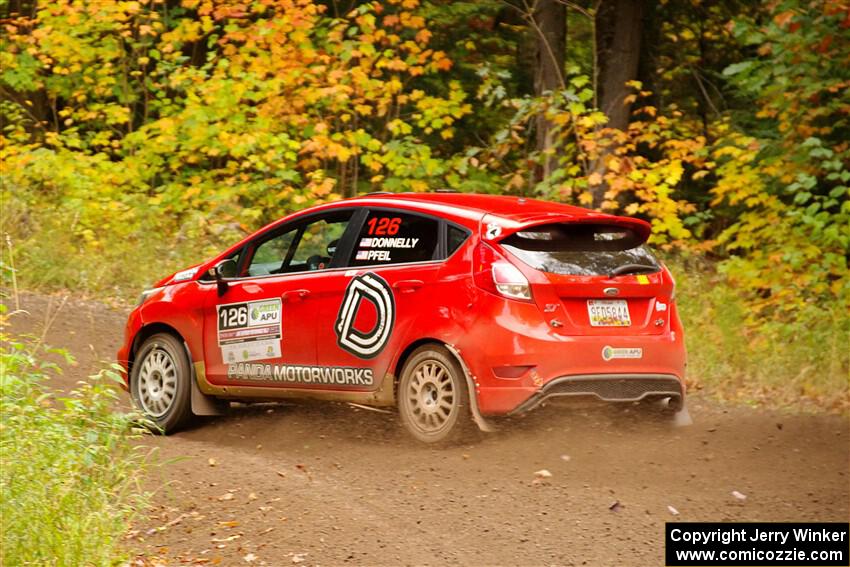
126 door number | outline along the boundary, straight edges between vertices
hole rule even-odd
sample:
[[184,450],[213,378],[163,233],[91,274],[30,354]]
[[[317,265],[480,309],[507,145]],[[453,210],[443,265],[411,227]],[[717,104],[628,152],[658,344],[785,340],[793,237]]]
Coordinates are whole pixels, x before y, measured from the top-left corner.
[[242,305],[226,306],[220,308],[219,315],[219,329],[228,329],[244,327],[247,325],[248,319],[248,310],[247,305],[243,304]]

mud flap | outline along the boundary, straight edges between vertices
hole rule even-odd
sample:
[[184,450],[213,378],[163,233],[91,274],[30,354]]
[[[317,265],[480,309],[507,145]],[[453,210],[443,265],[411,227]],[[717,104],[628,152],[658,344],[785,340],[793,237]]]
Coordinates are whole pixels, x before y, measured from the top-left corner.
[[199,416],[217,416],[224,415],[227,411],[229,407],[229,402],[205,395],[200,390],[197,384],[197,381],[194,376],[194,368],[193,373],[191,396],[191,410],[194,415]]
[[481,415],[479,410],[475,393],[475,381],[459,352],[453,345],[445,344],[444,346],[448,349],[457,360],[463,370],[467,383],[470,401],[470,408],[472,415],[474,421],[481,431],[486,432],[492,432],[497,429]]
[[[222,400],[203,394],[198,385],[198,379],[194,364],[190,364],[191,370],[191,393],[190,400],[192,413],[196,416],[217,416],[224,415],[228,410],[230,405],[228,401]],[[191,353],[187,344],[184,341],[184,347],[188,356],[190,361],[192,361]]]

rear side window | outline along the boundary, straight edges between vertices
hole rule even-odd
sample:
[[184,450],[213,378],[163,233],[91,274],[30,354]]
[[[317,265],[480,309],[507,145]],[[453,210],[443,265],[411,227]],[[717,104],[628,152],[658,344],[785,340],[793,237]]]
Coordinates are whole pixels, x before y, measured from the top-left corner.
[[648,273],[661,270],[657,260],[643,243],[642,237],[630,229],[611,225],[583,224],[552,224],[534,227],[511,235],[499,244],[530,266],[545,272],[567,275],[610,275],[619,269],[624,273]]
[[470,234],[466,231],[448,224],[447,231],[447,256],[451,256],[463,243]]
[[437,249],[439,222],[434,219],[417,215],[387,211],[373,210],[369,214],[356,241],[350,266],[360,266],[419,262],[433,260]]

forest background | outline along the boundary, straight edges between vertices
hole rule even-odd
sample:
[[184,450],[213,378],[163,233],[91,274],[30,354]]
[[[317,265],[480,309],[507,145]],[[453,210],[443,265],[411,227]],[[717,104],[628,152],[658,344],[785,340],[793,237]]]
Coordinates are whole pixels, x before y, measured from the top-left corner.
[[365,2],[352,0],[0,0],[0,158],[2,165],[3,286],[36,290],[65,289],[106,300],[132,301],[142,288],[169,272],[194,264],[274,219],[309,205],[375,191],[431,191],[437,189],[530,196],[646,218],[653,225],[652,243],[675,272],[690,354],[689,384],[724,399],[800,409],[847,410],[850,345],[850,3],[837,0],[450,0]]

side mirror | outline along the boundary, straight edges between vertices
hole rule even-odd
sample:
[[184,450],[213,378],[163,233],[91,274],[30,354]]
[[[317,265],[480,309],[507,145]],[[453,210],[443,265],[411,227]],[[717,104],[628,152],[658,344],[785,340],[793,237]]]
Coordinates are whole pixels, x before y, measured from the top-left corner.
[[218,262],[214,267],[210,268],[209,273],[215,280],[217,285],[219,297],[227,291],[228,287],[227,279],[237,277],[237,262],[233,259],[225,259]]

